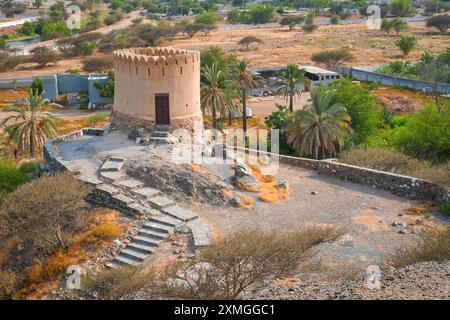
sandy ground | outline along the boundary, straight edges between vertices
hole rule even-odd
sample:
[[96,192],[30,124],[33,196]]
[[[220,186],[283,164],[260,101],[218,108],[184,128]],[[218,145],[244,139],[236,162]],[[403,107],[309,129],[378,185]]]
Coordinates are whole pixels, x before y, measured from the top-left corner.
[[[253,115],[259,118],[263,119],[267,116],[273,112],[278,110],[275,105],[277,103],[283,105],[288,105],[288,101],[286,99],[274,96],[269,96],[267,97],[250,97],[248,102],[248,106],[253,110]],[[300,98],[299,98],[294,101],[294,110],[298,110],[304,106],[310,98],[310,92],[303,92]]]
[[[297,63],[303,65],[313,64],[310,57],[314,53],[329,49],[348,48],[356,58],[351,64],[355,66],[374,66],[398,60],[403,58],[394,43],[398,38],[395,34],[387,35],[379,30],[368,30],[365,25],[341,25],[339,26],[322,26],[312,33],[305,33],[297,29],[291,32],[284,28],[279,27],[275,28],[243,30],[216,30],[206,37],[200,33],[196,34],[191,40],[181,35],[172,41],[161,41],[159,45],[171,47],[202,50],[207,49],[213,46],[218,46],[230,53],[234,54],[240,59],[247,59],[252,66],[264,67],[277,66],[283,66],[289,63]],[[439,53],[450,47],[450,37],[433,33],[421,22],[412,22],[404,34],[415,35],[419,41],[418,50],[411,52],[408,59],[417,60],[424,51],[431,53]],[[29,70],[5,72],[0,74],[0,79],[21,78],[37,75],[41,76],[63,72],[71,68],[82,68],[81,59],[77,58],[58,62],[41,70]],[[244,50],[237,44],[239,40],[248,35],[253,35],[263,40],[263,44],[252,45],[249,51]],[[129,24],[133,16],[112,26],[102,28],[96,31],[104,33],[123,28]]]
[[[349,48],[355,57],[352,66],[367,66],[378,65],[397,60],[402,58],[394,43],[399,38],[392,33],[388,36],[380,30],[370,30],[364,25],[354,25],[344,26],[322,26],[312,33],[305,33],[299,30],[289,31],[285,28],[271,28],[265,29],[213,31],[208,37],[198,34],[192,39],[177,39],[170,43],[164,41],[162,45],[201,50],[214,46],[218,46],[240,58],[248,59],[253,66],[282,66],[288,63],[311,64],[311,54],[328,49]],[[441,52],[450,46],[450,37],[436,34],[428,34],[431,29],[427,29],[423,22],[409,23],[409,30],[403,34],[415,35],[418,39],[418,50],[411,53],[408,58],[412,60],[419,58],[423,50],[432,53]],[[237,43],[242,38],[249,35],[253,35],[263,40],[263,44],[255,45],[248,51],[243,51]]]
[[[321,257],[327,262],[342,265],[354,265],[363,266],[380,261],[400,246],[416,239],[417,234],[400,234],[396,228],[390,225],[400,219],[413,226],[417,216],[397,216],[412,206],[417,206],[419,202],[398,197],[387,192],[325,176],[320,176],[314,171],[282,165],[276,175],[278,181],[287,180],[292,188],[289,199],[278,204],[270,204],[256,199],[256,194],[246,193],[255,199],[254,209],[235,208],[227,206],[216,206],[203,203],[180,203],[195,210],[201,218],[213,225],[220,234],[224,234],[242,229],[271,230],[282,232],[296,230],[308,224],[327,224],[346,227],[351,240],[349,245],[336,243],[324,245],[321,249]],[[76,140],[59,144],[57,148],[64,159],[68,161],[69,168],[84,175],[94,174],[106,156],[119,156],[129,159],[147,155],[146,148],[127,139],[124,133],[115,131],[106,136],[96,137],[86,137]],[[228,179],[233,172],[228,165],[224,167],[216,166],[213,171],[209,165],[208,171]],[[427,220],[431,223],[437,222],[437,217]],[[310,194],[313,190],[317,194]]]

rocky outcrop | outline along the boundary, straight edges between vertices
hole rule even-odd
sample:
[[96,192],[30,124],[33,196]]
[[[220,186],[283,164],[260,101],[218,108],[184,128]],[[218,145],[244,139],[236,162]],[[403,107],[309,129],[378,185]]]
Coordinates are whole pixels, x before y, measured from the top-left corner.
[[243,163],[237,163],[236,166],[235,170],[234,181],[235,185],[244,190],[252,192],[258,192],[260,188],[257,180],[253,174],[252,170],[250,167]]

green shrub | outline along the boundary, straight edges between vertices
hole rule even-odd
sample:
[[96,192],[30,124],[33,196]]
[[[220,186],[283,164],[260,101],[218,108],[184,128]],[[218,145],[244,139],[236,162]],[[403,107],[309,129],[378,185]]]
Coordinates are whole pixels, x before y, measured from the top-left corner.
[[439,111],[437,107],[431,104],[427,104],[424,109],[413,114],[408,118],[405,125],[399,129],[393,139],[394,145],[400,150],[414,157],[431,161],[436,163],[448,161],[450,158],[450,108],[446,107]]
[[27,174],[27,168],[24,168],[24,170],[21,170],[14,161],[6,159],[0,159],[0,195],[9,193],[15,190],[19,186],[29,181]]
[[36,77],[33,81],[30,87],[33,91],[37,91],[40,95],[43,91],[42,79],[40,77]]
[[110,117],[110,114],[108,113],[104,113],[98,112],[100,113],[95,113],[95,114],[86,118],[86,125],[92,127],[99,123],[100,122],[105,121],[109,121]]
[[445,202],[447,203],[442,204],[440,208],[440,211],[443,215],[450,216],[450,202]]
[[341,19],[339,15],[333,15],[331,18],[331,24],[336,25],[340,23],[340,19]]
[[367,86],[360,86],[347,79],[342,79],[332,83],[330,86],[334,91],[333,98],[333,102],[342,104],[346,108],[347,112],[351,119],[350,121],[350,125],[354,132],[355,137],[354,144],[366,144],[371,136],[375,134],[382,123],[381,112],[377,105],[376,98],[372,92],[371,88]]

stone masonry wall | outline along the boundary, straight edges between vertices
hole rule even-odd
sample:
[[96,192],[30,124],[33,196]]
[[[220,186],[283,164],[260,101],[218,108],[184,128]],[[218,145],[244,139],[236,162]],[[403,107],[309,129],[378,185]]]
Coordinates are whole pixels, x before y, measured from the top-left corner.
[[[318,160],[303,158],[279,155],[267,152],[255,152],[257,151],[241,148],[234,148],[238,150],[254,154],[259,153],[270,157],[279,156],[280,163],[303,168],[314,170],[321,174],[330,176],[379,189],[385,190],[395,194],[413,198],[428,200],[433,200],[435,204],[441,204],[450,201],[450,190],[429,181],[407,176],[400,175],[347,164],[341,163],[331,160]],[[54,145],[58,142],[71,140],[84,135],[102,135],[106,133],[110,130],[111,126],[108,125],[105,129],[87,128],[75,131],[46,142],[44,146],[44,158],[51,169],[51,171],[56,173],[66,171],[65,161],[55,150]],[[112,205],[107,203],[107,199],[99,193],[90,194],[92,201],[106,205]]]
[[279,162],[283,164],[315,170],[320,174],[335,177],[339,179],[346,180],[384,190],[407,197],[426,200],[432,200],[437,204],[441,204],[450,201],[450,190],[444,187],[431,182],[413,177],[400,175],[382,171],[341,163],[331,160],[318,160],[280,155],[267,152],[256,152],[248,149],[238,148],[234,149],[243,150],[247,153],[266,155],[270,157],[275,156],[279,156]]

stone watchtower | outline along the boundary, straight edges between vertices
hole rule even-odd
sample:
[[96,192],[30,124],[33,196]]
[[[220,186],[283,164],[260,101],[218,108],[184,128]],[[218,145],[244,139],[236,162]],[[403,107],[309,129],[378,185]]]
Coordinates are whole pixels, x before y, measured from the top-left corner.
[[155,130],[156,126],[165,127],[172,131],[177,128],[184,128],[192,130],[194,126],[194,121],[202,121],[202,114],[200,104],[200,53],[196,51],[167,48],[131,48],[114,51],[115,88],[114,99],[114,112],[113,123],[115,127],[129,131],[138,128],[144,128],[148,130]]

